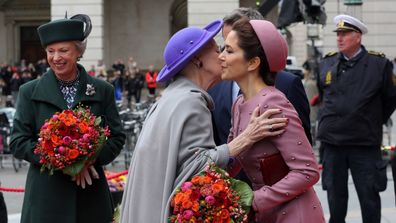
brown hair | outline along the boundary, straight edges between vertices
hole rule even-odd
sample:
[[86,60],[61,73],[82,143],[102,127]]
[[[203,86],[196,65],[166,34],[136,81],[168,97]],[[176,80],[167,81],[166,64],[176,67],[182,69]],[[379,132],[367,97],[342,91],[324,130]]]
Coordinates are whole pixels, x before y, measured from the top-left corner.
[[249,61],[255,57],[259,57],[260,61],[259,73],[265,84],[272,86],[275,84],[275,79],[276,73],[269,73],[269,67],[265,53],[263,48],[256,34],[247,17],[243,17],[232,26],[232,30],[235,31],[238,38],[238,45],[244,52],[244,58]]

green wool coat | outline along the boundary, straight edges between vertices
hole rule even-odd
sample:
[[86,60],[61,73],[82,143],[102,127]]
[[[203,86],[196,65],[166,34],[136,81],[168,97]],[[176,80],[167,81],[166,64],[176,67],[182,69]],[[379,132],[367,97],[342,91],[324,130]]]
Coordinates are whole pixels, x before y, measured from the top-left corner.
[[[114,89],[109,83],[89,76],[81,65],[77,65],[80,72],[80,82],[73,108],[79,103],[89,107],[96,116],[101,116],[109,127],[111,133],[94,165],[101,178],[93,180],[93,184],[83,189],[76,185],[75,181],[72,181],[70,176],[64,174],[60,171],[55,171],[54,175],[49,175],[47,171],[40,173],[39,157],[33,152],[37,143],[39,130],[46,120],[50,118],[55,112],[65,110],[67,106],[59,87],[58,83],[52,70],[49,71],[39,79],[27,83],[21,86],[12,130],[10,146],[15,157],[30,162],[26,183],[22,213],[21,223],[72,223],[76,222],[87,223],[111,223],[114,208],[102,166],[111,162],[119,155],[125,140],[125,136],[122,132],[121,124],[114,98]],[[91,84],[95,90],[95,94],[91,95],[86,94],[87,84]]]

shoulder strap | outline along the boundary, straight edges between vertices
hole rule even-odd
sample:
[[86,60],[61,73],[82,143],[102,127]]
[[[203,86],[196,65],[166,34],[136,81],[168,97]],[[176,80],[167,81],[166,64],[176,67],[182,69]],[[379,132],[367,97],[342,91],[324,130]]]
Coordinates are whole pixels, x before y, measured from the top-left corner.
[[324,57],[324,58],[331,57],[337,54],[337,52],[335,51],[334,51],[327,53]]
[[369,49],[368,54],[381,57],[385,57],[385,54],[382,52],[375,51],[371,50],[370,51]]

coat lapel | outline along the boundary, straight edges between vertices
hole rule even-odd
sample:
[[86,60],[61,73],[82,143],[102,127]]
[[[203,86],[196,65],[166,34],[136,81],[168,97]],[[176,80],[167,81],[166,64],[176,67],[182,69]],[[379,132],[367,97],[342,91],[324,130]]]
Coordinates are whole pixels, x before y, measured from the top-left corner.
[[49,70],[48,72],[41,77],[34,91],[33,90],[32,99],[34,100],[46,102],[51,104],[57,107],[62,110],[67,109],[67,105],[65,101],[59,88],[59,86],[55,77],[55,75],[52,70]]

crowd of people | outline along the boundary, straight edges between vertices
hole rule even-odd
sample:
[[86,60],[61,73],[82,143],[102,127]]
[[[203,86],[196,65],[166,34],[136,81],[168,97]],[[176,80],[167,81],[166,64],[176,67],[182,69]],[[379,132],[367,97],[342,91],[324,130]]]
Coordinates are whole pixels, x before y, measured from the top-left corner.
[[[169,222],[172,197],[183,183],[201,171],[211,162],[228,171],[230,175],[249,184],[253,191],[252,208],[248,218],[249,223],[271,222],[275,223],[292,222],[316,223],[325,221],[323,209],[313,187],[320,179],[319,165],[312,147],[311,119],[318,119],[318,132],[316,137],[321,141],[322,185],[327,192],[330,215],[329,223],[345,222],[348,200],[348,175],[350,170],[360,202],[363,223],[381,223],[381,201],[378,193],[386,189],[386,165],[381,156],[382,126],[396,109],[396,83],[391,62],[383,54],[367,50],[362,43],[362,37],[369,29],[363,22],[349,15],[338,15],[334,19],[338,51],[326,54],[322,59],[315,77],[308,72],[313,70],[305,64],[306,73],[303,81],[295,75],[284,71],[288,50],[286,41],[271,22],[265,20],[258,11],[248,8],[238,8],[221,20],[215,20],[203,28],[187,27],[174,34],[165,46],[164,55],[165,64],[158,74],[151,65],[144,76],[131,56],[126,64],[119,58],[108,71],[102,61],[87,70],[77,63],[84,53],[91,26],[89,16],[83,15],[77,16],[84,19],[64,19],[52,21],[39,27],[38,34],[48,57],[36,65],[5,66],[1,70],[3,93],[12,97],[17,109],[10,144],[14,156],[30,162],[21,222],[109,222],[113,220],[114,208],[102,168],[117,157],[125,140],[116,104],[126,94],[129,106],[133,99],[139,103],[142,89],[146,84],[150,95],[156,95],[157,81],[167,83],[167,87],[149,112],[134,150],[120,210],[122,223],[150,222]],[[94,114],[104,117],[111,133],[97,159],[86,164],[81,172],[73,180],[59,171],[50,178],[40,172],[40,162],[33,150],[38,140],[37,133],[46,120],[56,112],[73,107],[82,102],[90,106]],[[312,100],[317,93],[318,115],[310,116]],[[219,48],[214,38],[221,30],[225,45]]]
[[[126,65],[124,63],[122,59],[117,59],[109,69],[104,64],[102,60],[98,60],[97,65],[91,65],[87,73],[91,76],[97,77],[110,83],[115,87],[115,97],[117,101],[126,101],[129,108],[133,102],[140,103],[141,101],[142,89],[147,88],[150,95],[155,96],[157,87],[156,79],[157,75],[153,65],[149,65],[147,69],[143,71],[139,68],[133,57],[130,57]],[[45,58],[33,63],[29,63],[26,66],[26,62],[23,58],[20,62],[10,65],[4,62],[0,67],[0,86],[2,98],[1,101],[2,105],[13,107],[16,103],[19,90],[21,85],[37,78],[40,78],[44,73],[48,71],[49,66]]]
[[34,64],[35,63],[27,63],[23,58],[20,62],[13,65],[10,65],[6,63],[1,64],[0,69],[0,86],[2,98],[3,106],[6,101],[8,106],[12,106],[16,103],[19,89],[21,85],[39,77],[47,71],[48,65],[46,59],[42,59],[38,61]]

